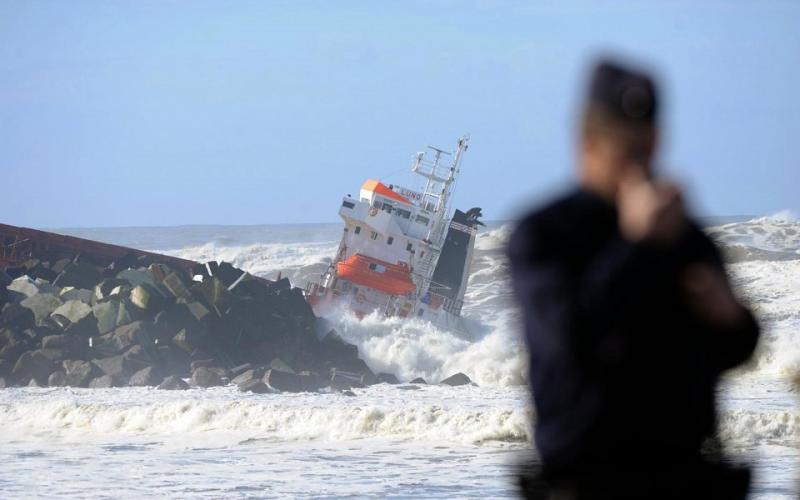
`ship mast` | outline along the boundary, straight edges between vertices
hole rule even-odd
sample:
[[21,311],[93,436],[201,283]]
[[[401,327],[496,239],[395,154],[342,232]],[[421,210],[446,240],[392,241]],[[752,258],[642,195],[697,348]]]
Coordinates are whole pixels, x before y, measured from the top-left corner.
[[[434,158],[432,162],[426,160],[424,151],[417,153],[412,171],[426,178],[426,184],[422,196],[421,207],[437,215],[440,220],[447,217],[449,199],[452,194],[452,187],[460,171],[460,163],[463,153],[468,147],[469,136],[463,136],[458,140],[455,154],[432,146],[428,146],[434,153]],[[442,155],[454,155],[449,167],[442,166]]]

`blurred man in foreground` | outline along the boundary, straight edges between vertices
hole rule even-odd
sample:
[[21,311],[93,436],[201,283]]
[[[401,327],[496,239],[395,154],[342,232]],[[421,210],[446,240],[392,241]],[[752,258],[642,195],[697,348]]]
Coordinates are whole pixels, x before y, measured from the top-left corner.
[[543,465],[542,475],[552,499],[639,498],[745,498],[749,480],[748,471],[730,468],[701,454],[702,445],[715,431],[715,389],[720,373],[747,360],[756,345],[759,330],[750,312],[736,301],[726,277],[719,251],[686,212],[677,187],[654,177],[652,160],[658,137],[658,101],[654,83],[648,76],[607,61],[598,65],[592,77],[582,121],[578,188],[523,218],[512,237],[508,249],[515,293],[523,309],[530,360],[530,378],[536,409],[536,443]]

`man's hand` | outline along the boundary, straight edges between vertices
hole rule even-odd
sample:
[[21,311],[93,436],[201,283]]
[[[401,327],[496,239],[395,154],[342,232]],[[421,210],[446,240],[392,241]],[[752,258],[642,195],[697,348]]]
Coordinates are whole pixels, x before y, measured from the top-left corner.
[[617,194],[617,202],[620,232],[625,239],[632,242],[650,241],[661,244],[669,244],[676,240],[685,228],[686,218],[680,191],[676,186],[668,183],[656,183],[648,179],[640,168],[632,165],[622,179]]
[[692,264],[683,272],[682,279],[684,291],[689,306],[701,320],[713,327],[722,328],[734,328],[739,324],[745,314],[743,308],[735,298],[723,273],[707,264]]

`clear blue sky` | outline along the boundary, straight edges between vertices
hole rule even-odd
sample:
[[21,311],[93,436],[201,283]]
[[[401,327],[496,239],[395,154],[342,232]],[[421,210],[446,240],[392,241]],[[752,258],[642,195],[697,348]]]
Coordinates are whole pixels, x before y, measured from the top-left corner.
[[597,53],[614,52],[648,64],[659,73],[667,99],[662,164],[690,187],[695,207],[706,215],[765,214],[800,206],[800,2],[756,1],[686,2],[318,1],[0,1],[0,222],[39,227],[259,223],[335,221],[341,195],[356,192],[363,180],[407,168],[413,153],[428,144],[451,146],[457,136],[468,131],[473,136],[455,201],[460,207],[482,206],[487,219],[505,219],[568,180],[573,168],[574,117],[587,65]]

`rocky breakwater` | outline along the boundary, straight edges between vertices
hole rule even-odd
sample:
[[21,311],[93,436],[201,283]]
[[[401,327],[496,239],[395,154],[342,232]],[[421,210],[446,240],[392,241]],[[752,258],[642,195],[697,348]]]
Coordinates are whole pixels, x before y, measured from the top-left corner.
[[21,386],[60,386],[102,388],[126,386],[153,386],[171,390],[232,384],[247,392],[314,391],[328,387],[342,391],[377,383],[398,383],[392,374],[374,374],[358,355],[357,347],[344,341],[315,317],[300,289],[292,287],[287,279],[269,281],[257,278],[226,263],[199,264],[190,270],[149,259],[122,260],[101,267],[85,256],[51,262],[32,260],[0,271],[0,387]]

